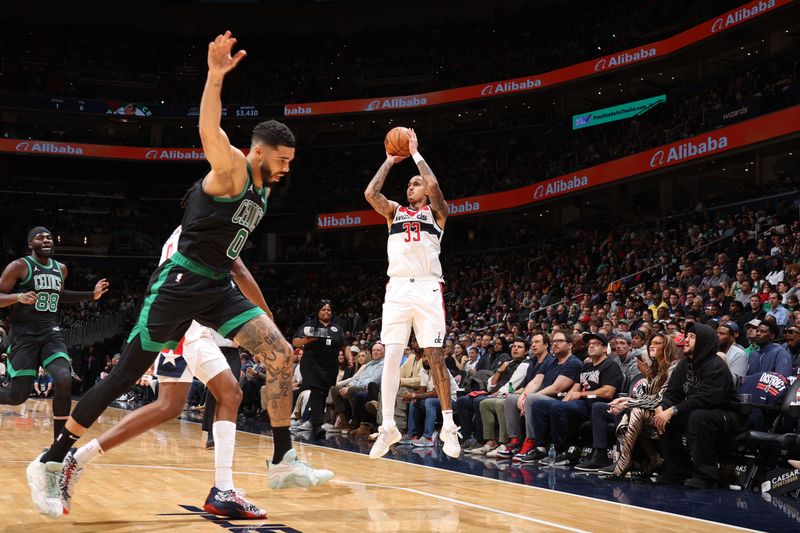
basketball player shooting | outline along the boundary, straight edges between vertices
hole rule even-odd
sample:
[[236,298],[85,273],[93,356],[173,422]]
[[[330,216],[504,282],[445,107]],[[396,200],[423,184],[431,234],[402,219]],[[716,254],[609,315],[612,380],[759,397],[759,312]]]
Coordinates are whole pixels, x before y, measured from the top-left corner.
[[[387,142],[387,158],[365,190],[365,197],[374,209],[386,218],[389,233],[387,245],[389,278],[383,307],[381,339],[386,348],[381,387],[383,421],[377,439],[370,452],[370,458],[380,458],[402,438],[394,419],[394,405],[400,382],[399,370],[404,348],[407,344],[413,327],[417,341],[429,360],[444,420],[440,435],[445,453],[454,459],[460,455],[458,429],[453,420],[450,396],[450,381],[444,361],[445,315],[442,270],[439,258],[442,237],[448,214],[447,205],[434,173],[418,151],[418,139],[413,129],[403,129],[393,138],[405,146],[403,137],[407,136],[407,152],[398,149],[391,139],[394,132],[390,132]],[[410,178],[407,189],[408,208],[389,200],[380,192],[391,168],[411,155],[421,173]]]

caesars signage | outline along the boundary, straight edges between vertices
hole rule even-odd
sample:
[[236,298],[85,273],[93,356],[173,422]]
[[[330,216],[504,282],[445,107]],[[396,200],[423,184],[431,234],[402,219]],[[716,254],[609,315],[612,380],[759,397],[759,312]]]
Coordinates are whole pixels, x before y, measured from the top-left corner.
[[[727,151],[789,134],[800,132],[800,105],[789,108],[629,156],[520,188],[450,201],[448,205],[449,215],[454,216],[493,212],[526,206],[572,193],[611,183],[627,178],[701,158],[721,154]],[[372,226],[385,224],[385,218],[371,210],[363,210],[354,212],[326,213],[317,215],[316,228],[322,230]]]
[[[205,161],[205,155],[202,149],[196,148],[158,148],[119,146],[30,140],[8,139],[0,139],[0,152],[39,155],[56,155],[78,157],[152,161]],[[246,154],[249,149],[242,149]]]
[[541,89],[668,55],[790,3],[795,0],[754,0],[744,5],[663,40],[544,73],[518,78],[414,95],[289,104],[284,105],[283,116],[290,117],[412,109],[486,98]]

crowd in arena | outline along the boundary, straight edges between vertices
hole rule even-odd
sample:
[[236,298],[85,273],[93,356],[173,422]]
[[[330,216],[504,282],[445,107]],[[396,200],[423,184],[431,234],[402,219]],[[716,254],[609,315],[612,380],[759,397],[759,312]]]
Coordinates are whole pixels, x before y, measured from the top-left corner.
[[[501,14],[491,22],[416,24],[402,30],[402,39],[386,39],[383,29],[356,32],[345,36],[324,32],[300,36],[273,30],[266,42],[261,35],[238,31],[239,41],[252,57],[271,57],[275,41],[292,43],[281,51],[281,61],[272,61],[268,69],[243,66],[253,83],[231,85],[226,91],[231,102],[246,104],[277,103],[367,97],[423,92],[540,73],[661,39],[738,6],[736,1],[715,0],[687,6],[653,1],[632,3],[626,6],[591,3],[569,8],[559,3],[531,3]],[[5,75],[0,80],[0,88],[3,92],[114,99],[127,98],[147,102],[187,103],[187,95],[196,94],[205,76],[205,44],[213,35],[183,35],[171,29],[169,35],[128,30],[124,27],[93,31],[90,39],[81,31],[49,31],[46,26],[10,22],[2,26],[0,53]],[[594,31],[563,32],[560,28],[590,28]]]

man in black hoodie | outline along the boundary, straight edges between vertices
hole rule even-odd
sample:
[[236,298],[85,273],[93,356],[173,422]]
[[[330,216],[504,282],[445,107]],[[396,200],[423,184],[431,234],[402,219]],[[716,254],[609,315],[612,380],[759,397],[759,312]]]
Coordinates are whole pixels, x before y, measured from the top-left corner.
[[[725,362],[716,355],[718,348],[718,339],[713,328],[703,324],[691,322],[686,329],[686,342],[683,351],[685,357],[678,363],[670,378],[661,403],[656,412],[653,423],[662,435],[662,445],[665,462],[665,470],[659,481],[667,483],[677,483],[683,481],[685,486],[692,488],[710,488],[716,486],[719,478],[717,451],[726,441],[730,442],[744,427],[744,419],[739,413],[739,402],[730,372]],[[682,439],[684,433],[688,438],[688,450],[683,446]]]

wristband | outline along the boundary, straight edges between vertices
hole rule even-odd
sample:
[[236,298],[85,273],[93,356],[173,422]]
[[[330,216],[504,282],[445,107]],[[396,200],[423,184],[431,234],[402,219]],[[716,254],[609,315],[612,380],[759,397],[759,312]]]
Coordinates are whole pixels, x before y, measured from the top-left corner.
[[424,159],[419,152],[415,152],[417,153],[412,154],[412,158],[416,164],[418,164],[422,161],[424,160]]
[[23,294],[21,293],[17,293],[17,295],[16,299],[17,303],[21,302],[21,301]]

